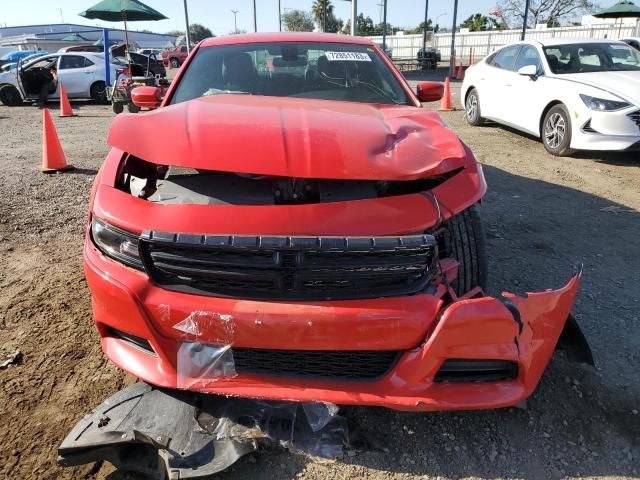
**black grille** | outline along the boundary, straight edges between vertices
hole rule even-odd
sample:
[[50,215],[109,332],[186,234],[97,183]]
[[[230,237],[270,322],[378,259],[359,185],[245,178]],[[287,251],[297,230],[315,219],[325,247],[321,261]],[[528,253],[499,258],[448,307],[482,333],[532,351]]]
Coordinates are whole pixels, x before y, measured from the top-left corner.
[[628,116],[640,129],[640,110],[636,110],[638,111],[631,112]]
[[146,271],[157,285],[170,290],[224,297],[257,299],[312,300],[368,298],[413,294],[423,290],[432,277],[432,267],[437,256],[436,240],[429,235],[382,237],[275,237],[168,234],[160,232],[145,232],[140,243],[140,251]]
[[373,380],[383,376],[395,365],[400,353],[396,351],[312,351],[290,350],[270,350],[233,348],[233,355],[235,368],[238,373],[249,373],[273,376],[292,376],[322,379],[349,380]]
[[590,119],[583,125],[582,129],[584,132],[591,133],[599,133],[592,127],[591,123],[591,119]]
[[487,382],[509,380],[517,378],[518,374],[518,365],[514,362],[503,360],[460,359],[447,359],[438,371],[435,377],[435,382]]

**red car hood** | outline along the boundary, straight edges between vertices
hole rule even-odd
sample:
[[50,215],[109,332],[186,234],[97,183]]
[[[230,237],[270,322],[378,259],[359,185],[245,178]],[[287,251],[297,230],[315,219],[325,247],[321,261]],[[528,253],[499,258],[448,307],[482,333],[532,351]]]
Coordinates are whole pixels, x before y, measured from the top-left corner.
[[[463,146],[454,133],[446,127],[437,113],[416,107],[375,105],[322,100],[226,94],[205,97],[165,107],[140,115],[120,115],[114,120],[108,138],[109,144],[145,160],[159,164],[213,170],[305,178],[392,180],[413,179],[449,171],[462,165],[466,156]],[[166,139],[158,143],[158,137]]]

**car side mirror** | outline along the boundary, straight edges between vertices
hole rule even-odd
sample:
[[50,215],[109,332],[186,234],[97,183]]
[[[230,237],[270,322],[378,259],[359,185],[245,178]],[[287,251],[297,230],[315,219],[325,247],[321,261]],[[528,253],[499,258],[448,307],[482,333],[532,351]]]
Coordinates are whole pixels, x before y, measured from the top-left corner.
[[152,86],[142,86],[134,88],[131,92],[131,100],[134,105],[145,108],[156,108],[160,106],[162,97],[162,91],[160,88]]
[[443,83],[439,82],[431,81],[419,82],[417,86],[416,92],[418,99],[422,102],[433,102],[442,99],[444,92],[444,87]]
[[536,65],[527,65],[518,69],[517,73],[520,75],[532,77],[537,77],[537,73],[538,69]]

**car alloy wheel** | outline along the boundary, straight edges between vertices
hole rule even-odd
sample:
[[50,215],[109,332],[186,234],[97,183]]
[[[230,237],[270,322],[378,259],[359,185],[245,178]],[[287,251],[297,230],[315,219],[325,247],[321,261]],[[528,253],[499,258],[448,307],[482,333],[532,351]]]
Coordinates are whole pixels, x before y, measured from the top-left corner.
[[468,94],[466,98],[465,105],[465,117],[469,125],[476,126],[481,125],[484,119],[481,116],[481,112],[479,98],[478,94],[476,89],[474,87]]
[[171,60],[171,64],[173,68],[178,68],[180,66],[178,60],[176,58],[172,58]]
[[475,122],[477,115],[477,109],[478,105],[477,98],[474,93],[473,93],[468,96],[466,104],[466,109],[467,119],[471,122]]
[[574,152],[570,147],[572,135],[572,128],[569,114],[566,108],[563,104],[557,104],[550,108],[546,114],[542,123],[541,135],[544,147],[551,154],[557,156],[567,156]]
[[557,149],[563,142],[566,134],[566,124],[565,120],[561,114],[556,112],[549,116],[545,124],[545,128],[544,132],[546,141],[548,146],[553,149]]

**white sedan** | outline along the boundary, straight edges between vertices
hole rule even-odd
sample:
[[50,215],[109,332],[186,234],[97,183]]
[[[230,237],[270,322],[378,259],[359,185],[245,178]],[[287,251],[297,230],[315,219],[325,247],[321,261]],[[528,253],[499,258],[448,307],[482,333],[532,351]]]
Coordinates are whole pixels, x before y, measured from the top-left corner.
[[479,125],[487,118],[541,138],[545,148],[553,155],[570,155],[575,149],[590,150],[640,150],[640,53],[622,42],[607,40],[593,40],[556,39],[543,41],[519,42],[501,48],[468,69],[463,82],[461,96],[469,125]]
[[[106,102],[104,57],[100,53],[78,52],[69,52],[43,55],[31,61],[19,64],[19,68],[0,73],[0,101],[7,106],[14,106],[26,101],[37,100],[42,84],[48,79],[46,71],[55,65],[57,69],[58,83],[56,90],[47,97],[51,99],[59,98],[59,85],[63,84],[67,93],[70,98],[90,98],[100,102]],[[111,63],[111,79],[115,80],[117,65]]]

